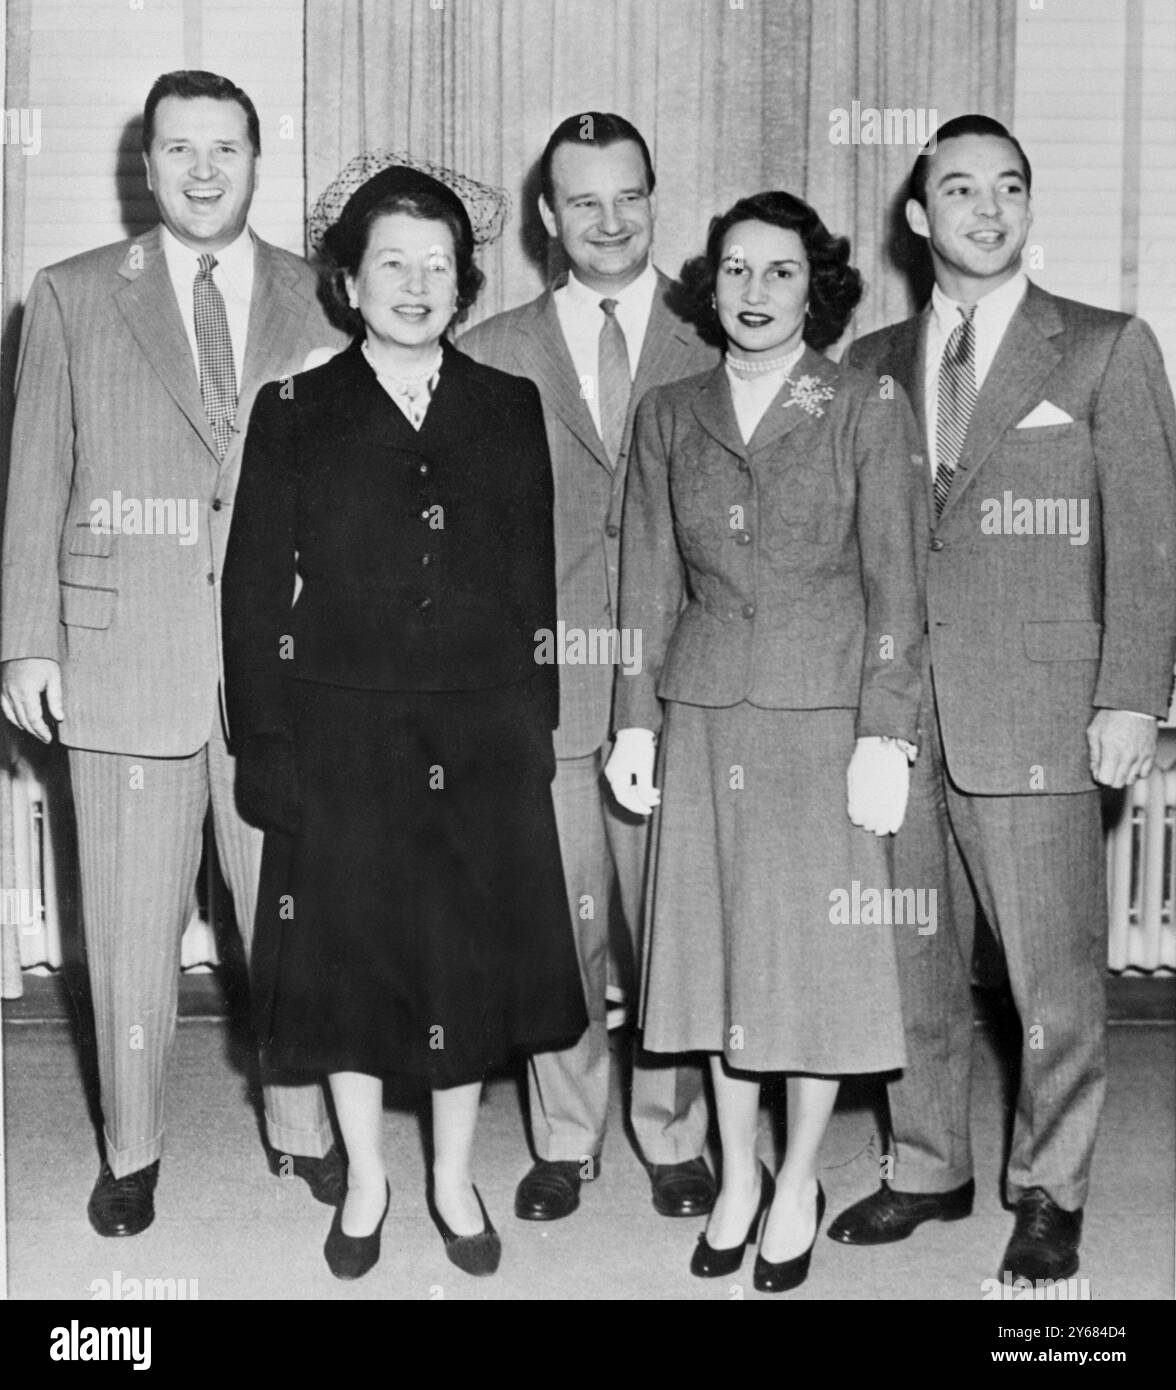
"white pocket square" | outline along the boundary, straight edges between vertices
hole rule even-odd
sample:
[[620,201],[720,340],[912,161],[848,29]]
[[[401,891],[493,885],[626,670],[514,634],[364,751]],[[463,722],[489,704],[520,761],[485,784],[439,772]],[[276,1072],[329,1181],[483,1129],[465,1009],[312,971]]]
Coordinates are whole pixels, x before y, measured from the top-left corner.
[[1016,428],[1022,429],[1073,423],[1073,418],[1068,413],[1047,401],[1042,401],[1032,411],[1019,422]]

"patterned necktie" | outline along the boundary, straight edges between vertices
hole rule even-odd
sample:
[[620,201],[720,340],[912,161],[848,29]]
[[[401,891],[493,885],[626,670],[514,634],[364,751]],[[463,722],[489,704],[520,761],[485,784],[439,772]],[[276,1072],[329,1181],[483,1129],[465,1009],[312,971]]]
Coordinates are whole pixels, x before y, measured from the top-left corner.
[[199,255],[199,269],[193,283],[194,315],[198,354],[201,396],[221,458],[225,456],[232,438],[237,402],[236,379],[231,338],[223,298],[211,274],[218,260],[210,253]]
[[605,298],[599,302],[604,315],[598,343],[598,376],[601,435],[610,464],[615,466],[622,442],[631,389],[630,367],[624,331],[616,317],[617,300]]
[[950,491],[977,397],[975,362],[975,305],[958,309],[963,319],[953,330],[946,344],[939,372],[936,440],[937,458],[934,493],[937,520],[941,514]]

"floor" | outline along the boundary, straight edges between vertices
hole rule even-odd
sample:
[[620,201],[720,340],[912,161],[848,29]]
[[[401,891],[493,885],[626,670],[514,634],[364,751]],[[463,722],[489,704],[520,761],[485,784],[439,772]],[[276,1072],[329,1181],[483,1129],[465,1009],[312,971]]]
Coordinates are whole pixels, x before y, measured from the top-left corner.
[[[737,1276],[705,1283],[689,1276],[688,1263],[701,1221],[662,1219],[650,1206],[648,1181],[623,1131],[616,1055],[613,1111],[601,1178],[585,1187],[581,1209],[557,1223],[522,1223],[511,1215],[513,1187],[529,1163],[517,1081],[505,1076],[487,1084],[478,1142],[477,1181],[505,1244],[501,1270],[492,1279],[472,1279],[449,1264],[423,1204],[424,1163],[419,1106],[412,1095],[387,1098],[385,1133],[393,1193],[381,1262],[362,1282],[340,1284],[327,1271],[321,1252],[330,1217],[299,1180],[272,1178],[264,1164],[249,1093],[247,1049],[242,1029],[219,1017],[181,1019],[170,1075],[168,1136],[153,1227],[137,1238],[109,1242],[92,1233],[84,1211],[98,1163],[81,1058],[69,1022],[11,1017],[4,1030],[9,1296],[16,1298],[87,1299],[120,1280],[174,1279],[179,1294],[206,1299],[522,1299],[719,1300],[760,1297],[750,1286],[751,1257]],[[1169,1299],[1173,1293],[1176,1030],[1166,1024],[1119,1024],[1111,1029],[1111,1076],[1086,1223],[1081,1274],[1092,1298]],[[787,1297],[794,1300],[978,1300],[987,1296],[1012,1224],[997,1197],[1003,1133],[1001,1075],[991,1029],[978,1029],[973,1121],[978,1163],[978,1206],[970,1221],[924,1225],[908,1242],[867,1250],[840,1246],[820,1236],[808,1283]],[[826,1141],[823,1176],[831,1216],[876,1185],[879,1124],[872,1086],[859,1083],[844,1091]],[[775,1103],[762,1114],[761,1152],[773,1152]]]

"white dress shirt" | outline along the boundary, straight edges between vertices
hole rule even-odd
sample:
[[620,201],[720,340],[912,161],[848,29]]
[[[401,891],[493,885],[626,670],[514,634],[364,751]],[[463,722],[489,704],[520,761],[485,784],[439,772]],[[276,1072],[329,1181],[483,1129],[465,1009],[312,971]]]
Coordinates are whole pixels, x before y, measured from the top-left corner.
[[[975,360],[977,393],[981,390],[1004,335],[1027,290],[1028,280],[1024,271],[1019,271],[1013,277],[977,301],[975,316]],[[932,290],[930,319],[926,347],[925,393],[929,463],[933,479],[937,468],[937,450],[938,380],[942,356],[951,333],[963,320],[960,313],[961,305],[947,297],[936,284]]]
[[[254,275],[254,249],[251,235],[247,227],[230,245],[214,253],[217,262],[211,275],[224,300],[233,354],[234,366],[239,394],[246,345]],[[195,325],[193,285],[199,270],[199,253],[183,244],[165,227],[161,226],[161,240],[168,270],[188,339],[196,372],[199,379],[199,356]]]
[[624,334],[631,378],[635,375],[647,328],[657,284],[657,274],[650,262],[640,275],[622,289],[606,296],[589,289],[570,271],[566,283],[553,293],[556,311],[581,389],[598,433],[601,427],[597,381],[599,358],[599,337],[606,318],[599,304],[606,297],[617,301],[616,317]]

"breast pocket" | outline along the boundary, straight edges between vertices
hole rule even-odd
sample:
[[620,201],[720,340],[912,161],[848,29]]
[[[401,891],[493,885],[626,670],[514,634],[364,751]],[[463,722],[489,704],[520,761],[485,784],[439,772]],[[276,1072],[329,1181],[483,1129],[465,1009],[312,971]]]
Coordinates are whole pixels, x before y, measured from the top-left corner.
[[75,524],[66,551],[70,555],[106,558],[110,556],[113,548],[114,536],[110,530],[94,530],[88,522],[80,522]]
[[1089,442],[1089,430],[1085,421],[1072,421],[1067,423],[1010,429],[1003,437],[1002,443],[1019,451],[1041,450],[1062,455],[1071,447],[1085,449]]

